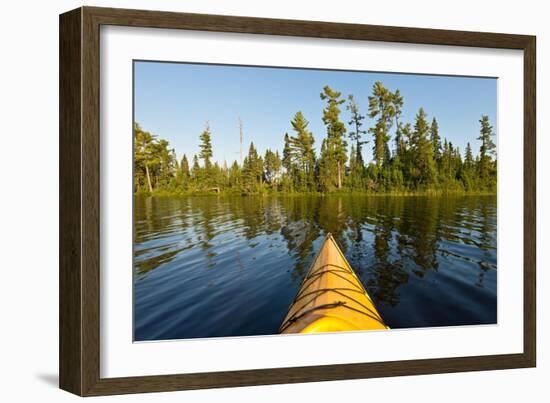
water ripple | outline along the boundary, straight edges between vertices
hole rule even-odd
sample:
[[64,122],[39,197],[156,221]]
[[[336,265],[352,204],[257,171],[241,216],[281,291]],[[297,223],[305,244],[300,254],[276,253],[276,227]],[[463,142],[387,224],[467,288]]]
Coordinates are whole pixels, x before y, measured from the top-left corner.
[[176,197],[150,198],[136,197],[134,213],[134,257],[135,339],[140,340],[267,334],[275,333],[325,235],[331,232],[376,303],[387,323],[393,328],[491,323],[496,323],[496,197],[389,197],[345,196],[231,197],[213,196],[209,197]]

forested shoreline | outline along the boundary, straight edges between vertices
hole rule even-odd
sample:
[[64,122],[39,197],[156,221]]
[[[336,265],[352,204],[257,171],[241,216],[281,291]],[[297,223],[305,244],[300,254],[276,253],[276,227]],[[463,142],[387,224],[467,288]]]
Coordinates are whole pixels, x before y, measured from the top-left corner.
[[[178,161],[175,151],[168,142],[144,130],[138,123],[134,122],[134,189],[135,193],[165,194],[208,193],[214,192],[238,194],[295,193],[362,192],[375,194],[462,193],[496,193],[496,173],[497,161],[493,130],[487,115],[481,115],[478,137],[480,151],[475,155],[469,142],[463,156],[460,149],[440,135],[436,116],[429,120],[423,108],[419,109],[413,122],[402,122],[401,117],[404,100],[398,88],[392,92],[380,82],[376,82],[369,97],[366,114],[362,115],[360,106],[354,96],[343,97],[341,93],[325,85],[319,96],[325,102],[322,117],[326,130],[318,155],[315,149],[315,138],[308,128],[309,122],[300,110],[290,120],[290,132],[282,136],[282,151],[267,149],[262,156],[251,141],[246,154],[229,165],[224,160],[223,165],[213,161],[212,132],[208,124],[200,135],[200,152],[192,156],[186,154]],[[369,145],[372,151],[372,162],[365,163],[362,152]],[[341,115],[343,107],[350,113],[350,119],[345,123]],[[364,121],[368,117],[373,121],[368,128]]]

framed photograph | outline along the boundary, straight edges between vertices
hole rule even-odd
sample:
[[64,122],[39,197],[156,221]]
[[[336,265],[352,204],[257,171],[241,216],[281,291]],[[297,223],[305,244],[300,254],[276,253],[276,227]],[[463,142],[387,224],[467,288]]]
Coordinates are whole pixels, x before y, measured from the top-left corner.
[[60,388],[82,396],[532,367],[536,364],[535,283],[535,131],[535,37],[520,35],[83,7],[60,15]]

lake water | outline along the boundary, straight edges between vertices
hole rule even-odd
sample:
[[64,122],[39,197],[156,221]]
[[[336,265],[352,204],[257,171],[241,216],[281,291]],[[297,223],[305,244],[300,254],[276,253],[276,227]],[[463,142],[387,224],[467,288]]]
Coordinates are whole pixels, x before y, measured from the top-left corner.
[[408,328],[496,323],[497,307],[496,196],[434,197],[350,196],[235,196],[135,197],[134,222],[134,313],[136,341],[228,336],[263,335],[276,333],[326,233],[331,232],[377,306],[387,325],[393,328]]

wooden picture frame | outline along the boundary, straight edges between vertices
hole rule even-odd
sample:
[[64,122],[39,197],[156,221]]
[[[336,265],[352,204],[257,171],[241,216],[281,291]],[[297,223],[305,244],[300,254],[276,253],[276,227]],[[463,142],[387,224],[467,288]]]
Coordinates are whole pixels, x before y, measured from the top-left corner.
[[[82,396],[100,395],[318,381],[532,367],[536,365],[535,257],[536,253],[536,150],[535,146],[536,98],[536,41],[534,36],[319,22],[103,8],[83,7],[60,15],[60,295],[60,388]],[[524,242],[523,246],[524,314],[523,353],[496,355],[300,367],[116,378],[100,378],[100,278],[99,274],[100,216],[99,78],[100,30],[101,25],[110,25],[309,37],[508,49],[518,49],[524,51]]]

